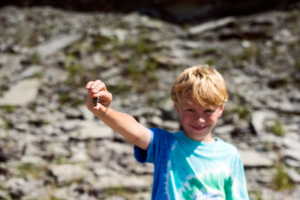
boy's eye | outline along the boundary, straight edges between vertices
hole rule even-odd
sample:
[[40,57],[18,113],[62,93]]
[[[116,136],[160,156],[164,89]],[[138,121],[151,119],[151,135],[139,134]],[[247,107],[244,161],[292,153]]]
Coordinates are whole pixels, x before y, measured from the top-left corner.
[[213,112],[213,110],[205,110],[205,112],[209,113]]

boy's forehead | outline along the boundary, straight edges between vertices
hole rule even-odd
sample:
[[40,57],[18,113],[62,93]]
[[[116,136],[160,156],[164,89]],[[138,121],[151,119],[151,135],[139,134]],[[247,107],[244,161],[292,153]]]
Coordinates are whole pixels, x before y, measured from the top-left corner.
[[181,106],[194,106],[206,108],[213,108],[217,106],[212,105],[208,106],[204,106],[195,101],[193,98],[181,98],[179,104],[180,102]]

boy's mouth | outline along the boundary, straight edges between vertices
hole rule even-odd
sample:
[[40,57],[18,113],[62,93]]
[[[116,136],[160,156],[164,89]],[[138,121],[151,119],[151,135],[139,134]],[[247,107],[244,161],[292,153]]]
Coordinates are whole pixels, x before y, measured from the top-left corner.
[[196,126],[190,125],[193,129],[197,131],[201,131],[207,128],[207,126]]

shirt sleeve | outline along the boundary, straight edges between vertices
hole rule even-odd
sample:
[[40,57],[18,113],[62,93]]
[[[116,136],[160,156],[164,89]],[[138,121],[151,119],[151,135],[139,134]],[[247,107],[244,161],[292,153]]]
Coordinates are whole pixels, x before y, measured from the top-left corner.
[[232,166],[231,175],[230,179],[227,182],[225,186],[226,200],[249,200],[249,198],[247,188],[245,175],[244,171],[244,167],[238,151],[236,157]]
[[158,158],[162,148],[166,146],[166,137],[168,134],[168,132],[162,129],[158,128],[150,128],[151,135],[151,139],[150,144],[148,150],[144,150],[138,147],[139,146],[134,146],[134,155],[137,161],[141,163],[149,162],[150,163],[155,163],[157,158]]

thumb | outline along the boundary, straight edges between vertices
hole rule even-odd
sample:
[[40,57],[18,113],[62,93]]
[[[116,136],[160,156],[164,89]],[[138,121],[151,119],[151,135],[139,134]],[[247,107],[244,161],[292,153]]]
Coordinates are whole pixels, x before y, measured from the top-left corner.
[[94,110],[99,111],[105,114],[106,114],[106,113],[108,109],[108,108],[104,106],[100,103],[96,103],[98,104],[94,107]]

